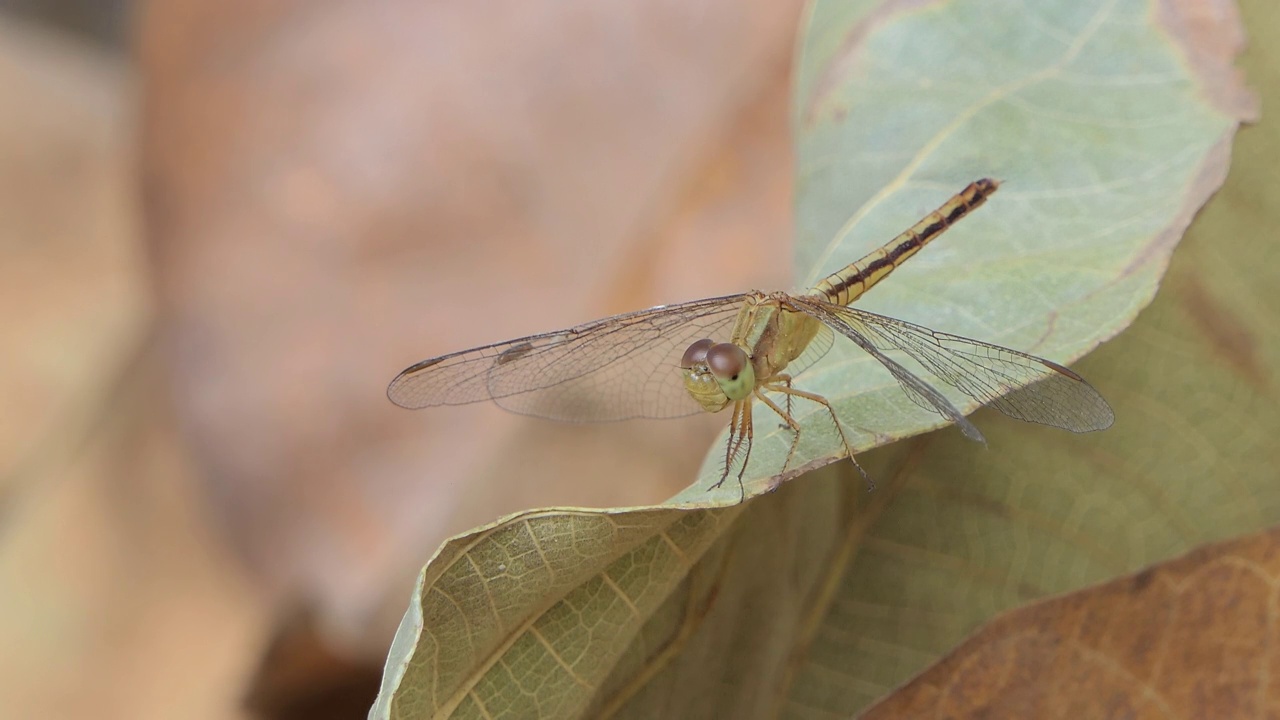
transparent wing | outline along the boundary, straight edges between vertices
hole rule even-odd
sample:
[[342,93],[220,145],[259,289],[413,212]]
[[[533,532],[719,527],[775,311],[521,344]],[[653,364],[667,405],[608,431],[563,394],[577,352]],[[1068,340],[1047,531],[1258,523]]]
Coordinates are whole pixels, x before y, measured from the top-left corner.
[[793,298],[799,310],[813,315],[829,326],[834,327],[883,365],[893,375],[908,397],[919,406],[938,413],[958,426],[966,436],[976,441],[985,442],[983,435],[946,397],[900,364],[883,353],[872,340],[854,328],[841,316],[840,312],[848,308],[812,298]]
[[678,362],[689,344],[704,337],[727,342],[746,296],[741,294],[658,307],[594,321],[565,330],[526,337],[425,360],[401,372],[388,386],[388,397],[399,406],[414,409],[439,405],[456,405],[489,400],[512,412],[568,421],[613,421],[639,417],[662,418],[693,414],[701,410],[685,390]]
[[[985,405],[989,405],[1016,419],[1053,426],[1076,432],[1085,432],[1105,429],[1114,422],[1114,413],[1103,397],[1079,375],[1057,363],[1007,348],[941,332],[861,310],[806,297],[796,299],[800,305],[867,349],[859,337],[878,351],[900,350],[916,361],[935,377]],[[903,383],[912,399],[924,407],[936,410],[950,418],[950,413],[939,409],[935,401]],[[884,363],[883,353],[873,353]],[[904,377],[894,372],[901,384]]]

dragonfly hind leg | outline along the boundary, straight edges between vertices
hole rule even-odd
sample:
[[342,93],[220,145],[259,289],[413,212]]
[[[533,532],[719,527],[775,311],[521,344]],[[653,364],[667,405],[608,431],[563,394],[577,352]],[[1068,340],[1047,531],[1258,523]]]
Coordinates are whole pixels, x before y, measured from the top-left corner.
[[[827,411],[836,428],[847,457],[866,481],[869,491],[874,490],[875,482],[856,460],[852,447],[848,440],[843,427],[829,401],[824,396],[795,389],[791,385],[789,376],[781,375],[761,384],[762,389],[781,393],[787,396],[789,409],[792,396],[802,398],[822,405]],[[758,395],[773,409],[781,415],[797,433],[787,460],[788,464],[799,442],[798,424],[789,414],[783,414],[776,404],[766,398],[757,390]]]

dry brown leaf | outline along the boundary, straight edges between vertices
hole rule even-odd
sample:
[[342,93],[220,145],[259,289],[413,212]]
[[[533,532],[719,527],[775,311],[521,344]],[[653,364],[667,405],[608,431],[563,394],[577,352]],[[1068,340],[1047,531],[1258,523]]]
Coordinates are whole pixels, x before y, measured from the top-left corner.
[[1187,555],[1106,584],[1010,612],[992,622],[933,667],[863,715],[867,719],[915,717],[958,718],[997,717],[1058,718],[1265,718],[1280,712],[1273,658],[1280,644],[1274,628],[1280,599],[1280,528],[1205,547]]

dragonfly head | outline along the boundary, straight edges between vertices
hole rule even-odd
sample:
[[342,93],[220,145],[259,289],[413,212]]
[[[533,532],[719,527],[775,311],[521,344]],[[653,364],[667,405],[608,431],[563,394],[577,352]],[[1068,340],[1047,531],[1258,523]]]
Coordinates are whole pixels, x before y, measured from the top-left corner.
[[708,412],[719,412],[730,403],[749,398],[755,386],[754,368],[745,350],[731,343],[716,343],[709,339],[701,339],[691,344],[684,353],[681,361],[686,389],[695,400]]

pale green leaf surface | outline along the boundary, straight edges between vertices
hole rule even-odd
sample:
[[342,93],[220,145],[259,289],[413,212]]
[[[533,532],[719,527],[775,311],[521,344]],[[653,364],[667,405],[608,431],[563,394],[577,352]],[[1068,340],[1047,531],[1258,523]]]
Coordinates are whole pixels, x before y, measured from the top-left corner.
[[[1127,326],[1154,293],[1178,237],[1225,172],[1224,142],[1235,132],[1237,116],[1209,102],[1168,37],[1150,24],[1150,6],[1137,0],[1097,0],[1077,3],[959,2],[852,15],[844,2],[817,2],[807,22],[808,33],[821,41],[802,50],[794,115],[797,135],[797,286],[806,287],[878,247],[978,177],[995,177],[1005,183],[995,196],[858,301],[857,307],[1067,363]],[[943,419],[914,405],[875,360],[840,338],[828,356],[798,379],[796,385],[832,401],[855,448],[868,448],[943,425]],[[766,432],[757,434],[747,485],[754,491],[776,484],[792,435],[764,410]],[[842,454],[828,413],[812,403],[801,403],[795,413],[806,429],[799,464]],[[711,454],[698,484],[682,495],[692,500],[722,475],[724,457]],[[919,370],[966,413],[978,404]],[[860,20],[840,43],[829,36],[852,19]]]
[[[1196,243],[1176,256],[1173,279],[1133,329],[1078,366],[1117,408],[1117,425],[1087,438],[1009,421],[990,411],[976,416],[990,450],[947,431],[896,444],[861,458],[882,488],[869,494],[843,463],[734,507],[711,506],[738,494],[707,495],[708,475],[668,506],[638,509],[529,511],[448,541],[428,564],[388,659],[382,694],[369,717],[846,717],[936,659],[982,621],[1005,608],[1125,572],[1211,539],[1255,529],[1280,519],[1280,489],[1272,486],[1280,421],[1271,375],[1280,358],[1271,323],[1280,310],[1277,254],[1260,229],[1280,224],[1277,179],[1263,173],[1264,142],[1274,158],[1280,140],[1264,125],[1232,186],[1197,227]],[[797,269],[803,283],[887,239],[976,176],[993,175],[1007,182],[994,199],[905,266],[860,304],[868,309],[1066,361],[1121,330],[1151,298],[1183,225],[1215,185],[1235,122],[1232,109],[1211,103],[1171,36],[1154,26],[1144,3],[1001,3],[957,0],[934,5],[820,3],[813,12],[798,83],[799,163]],[[893,382],[839,341],[823,364],[803,374],[803,387],[825,393],[881,440],[920,432],[936,422],[902,397]],[[823,464],[832,449],[817,429],[801,448],[806,461]],[[786,445],[776,433],[756,449],[779,460]],[[1000,102],[982,102],[995,88],[1022,86]],[[1065,64],[1055,36],[1082,49]],[[772,484],[762,473],[748,485],[753,494]]]

